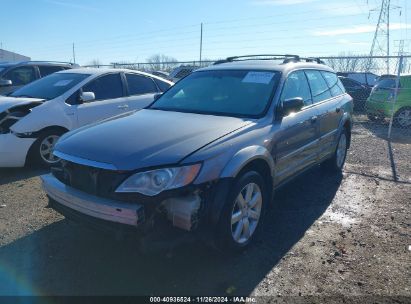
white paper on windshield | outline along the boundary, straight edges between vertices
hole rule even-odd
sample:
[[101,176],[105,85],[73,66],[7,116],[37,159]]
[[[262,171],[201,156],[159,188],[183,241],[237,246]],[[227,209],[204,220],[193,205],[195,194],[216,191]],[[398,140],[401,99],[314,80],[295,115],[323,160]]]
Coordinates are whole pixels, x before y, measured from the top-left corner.
[[272,79],[274,75],[274,73],[270,72],[248,72],[246,76],[243,78],[242,82],[251,83],[255,83],[268,84]]
[[53,85],[58,87],[61,86],[65,86],[69,84],[69,83],[73,81],[71,80],[61,80],[57,82]]

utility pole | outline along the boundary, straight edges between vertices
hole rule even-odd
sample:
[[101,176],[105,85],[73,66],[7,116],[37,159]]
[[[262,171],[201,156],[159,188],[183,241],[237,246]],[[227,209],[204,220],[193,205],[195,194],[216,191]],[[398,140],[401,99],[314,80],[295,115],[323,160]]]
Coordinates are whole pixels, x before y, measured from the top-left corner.
[[76,63],[75,52],[75,46],[74,41],[72,45],[72,50],[73,62]]
[[199,60],[200,66],[201,68],[202,60],[202,48],[203,32],[203,23],[201,23],[200,38],[200,53]]

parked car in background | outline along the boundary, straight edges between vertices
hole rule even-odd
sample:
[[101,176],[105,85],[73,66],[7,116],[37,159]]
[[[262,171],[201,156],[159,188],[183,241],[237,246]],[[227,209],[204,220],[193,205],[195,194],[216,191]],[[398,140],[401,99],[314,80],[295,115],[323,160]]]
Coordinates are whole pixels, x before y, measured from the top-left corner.
[[197,69],[199,68],[195,66],[193,66],[183,65],[176,68],[171,71],[168,77],[171,81],[176,82],[190,74]]
[[[146,107],[153,101],[155,95],[166,90],[171,86],[172,82],[145,73],[128,70],[112,69],[94,69],[85,68],[62,71],[52,74],[27,85],[15,91],[7,97],[0,97],[0,167],[19,167],[24,166],[27,160],[46,166],[57,163],[58,159],[53,154],[53,148],[60,136],[70,130],[114,116]],[[105,140],[111,142],[111,138]]]
[[35,80],[46,76],[53,73],[60,71],[80,67],[76,64],[60,62],[43,61],[25,61],[27,62],[9,63],[0,63],[0,95],[4,95],[8,94],[29,83]]
[[376,83],[380,81],[381,80],[388,78],[393,78],[397,77],[396,75],[392,74],[384,74],[382,75],[377,77],[376,82]]
[[355,80],[368,87],[371,88],[376,84],[376,81],[378,77],[379,76],[375,74],[370,72],[338,72],[337,74],[338,76],[342,76]]
[[394,113],[393,125],[398,127],[407,128],[411,128],[411,75],[400,76],[396,102],[394,103],[395,92],[396,88],[396,77],[384,78],[378,82],[371,92],[371,93],[366,103],[366,108],[367,114],[370,120],[383,120],[386,118],[390,118],[392,113]]
[[164,71],[151,71],[147,72],[149,73],[156,76],[169,80],[172,80],[169,77],[169,73]]
[[252,60],[247,56],[229,58],[224,62],[195,71],[174,85],[150,106],[129,116],[79,129],[64,135],[55,147],[54,155],[62,159],[60,166],[52,169],[52,174],[41,176],[52,208],[69,217],[122,231],[127,230],[144,233],[158,229],[158,223],[167,224],[208,237],[218,246],[227,249],[241,249],[250,244],[261,227],[261,219],[271,203],[274,190],[306,170],[321,163],[327,168],[339,172],[343,167],[350,141],[353,103],[334,71],[325,65],[295,56],[285,55],[283,64],[273,60]]
[[352,97],[353,97],[354,105],[354,110],[358,111],[362,111],[364,110],[366,101],[370,94],[371,90],[372,89],[368,87],[355,80],[342,76],[338,76],[345,88],[348,94]]

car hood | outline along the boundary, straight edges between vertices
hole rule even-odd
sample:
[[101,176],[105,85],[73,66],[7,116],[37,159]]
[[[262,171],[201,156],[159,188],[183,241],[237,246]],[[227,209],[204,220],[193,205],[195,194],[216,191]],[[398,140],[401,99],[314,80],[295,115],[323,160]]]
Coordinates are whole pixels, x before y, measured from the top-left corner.
[[43,99],[29,98],[25,98],[5,97],[0,97],[0,113],[1,113],[13,107],[18,106],[24,105],[32,103],[36,103],[44,101],[43,100]]
[[98,166],[98,163],[108,165],[111,169],[124,170],[133,170],[164,165],[177,164],[187,156],[216,140],[251,123],[253,121],[239,118],[155,110],[140,110],[132,115],[77,130],[66,134],[56,145],[55,150],[60,157],[63,152],[63,158],[70,157],[76,162]]

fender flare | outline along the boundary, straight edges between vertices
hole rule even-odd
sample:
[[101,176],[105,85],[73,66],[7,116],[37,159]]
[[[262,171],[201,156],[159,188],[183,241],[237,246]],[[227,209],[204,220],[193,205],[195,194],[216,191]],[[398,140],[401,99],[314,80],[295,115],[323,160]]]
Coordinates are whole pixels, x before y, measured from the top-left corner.
[[258,160],[262,160],[266,162],[270,169],[272,179],[274,179],[274,161],[269,151],[263,146],[254,145],[244,148],[237,152],[227,164],[221,172],[219,180],[215,186],[212,196],[211,203],[209,207],[208,219],[212,229],[212,233],[214,234],[220,220],[221,213],[223,209],[231,188],[235,179],[241,171],[244,168],[253,161]]
[[[338,129],[338,137],[337,137],[338,139],[340,135],[344,128],[344,126],[348,121],[351,132],[353,124],[352,117],[349,113],[345,112],[343,115],[343,116],[340,121]],[[350,147],[351,141],[351,134],[348,143],[348,148]]]
[[253,145],[240,150],[233,157],[226,165],[220,174],[220,178],[236,177],[241,170],[251,162],[255,160],[264,160],[268,165],[270,169],[271,176],[274,177],[274,161],[272,157],[270,152],[268,151],[266,147],[261,146],[257,145]]

